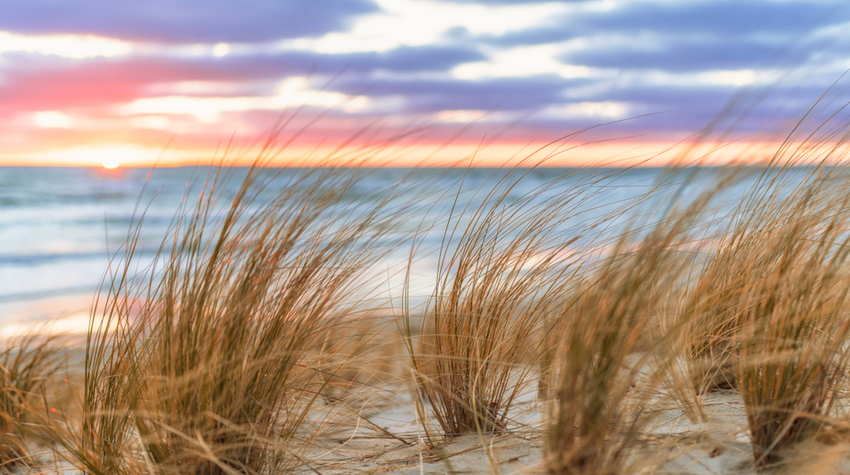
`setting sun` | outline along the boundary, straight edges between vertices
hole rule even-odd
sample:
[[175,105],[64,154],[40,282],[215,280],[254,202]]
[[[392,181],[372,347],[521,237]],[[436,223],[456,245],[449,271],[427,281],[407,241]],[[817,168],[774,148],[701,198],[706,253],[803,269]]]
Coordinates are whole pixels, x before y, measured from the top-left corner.
[[113,169],[117,168],[120,164],[120,163],[117,159],[113,158],[107,158],[102,161],[103,167],[107,169]]

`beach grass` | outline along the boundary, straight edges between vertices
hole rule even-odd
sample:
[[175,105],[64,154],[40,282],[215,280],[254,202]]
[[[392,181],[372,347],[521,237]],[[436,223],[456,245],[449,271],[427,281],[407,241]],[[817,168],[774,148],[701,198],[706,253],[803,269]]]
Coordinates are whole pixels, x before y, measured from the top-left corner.
[[[517,194],[529,169],[497,170],[485,189],[468,191],[461,182],[442,211],[421,202],[425,195],[412,180],[385,191],[361,186],[369,171],[355,166],[302,169],[281,186],[263,168],[253,168],[235,184],[227,169],[215,169],[185,199],[151,260],[139,239],[146,215],[140,211],[97,296],[85,345],[81,391],[51,413],[46,405],[58,359],[53,340],[27,336],[0,354],[5,388],[2,401],[3,464],[30,461],[27,437],[59,445],[67,462],[88,474],[241,474],[319,472],[332,465],[314,450],[345,431],[351,441],[366,428],[405,447],[420,446],[419,460],[449,458],[443,448],[471,433],[485,449],[493,438],[514,432],[533,433],[542,446],[542,462],[534,469],[553,474],[632,474],[645,458],[647,436],[658,414],[678,407],[694,424],[708,421],[702,400],[713,391],[729,391],[741,400],[756,470],[765,471],[787,462],[794,449],[827,433],[839,435],[846,399],[850,321],[847,307],[850,206],[848,172],[809,152],[806,166],[675,168],[660,172],[647,195],[584,220],[581,209],[599,186],[616,186],[619,170],[580,171]],[[375,262],[404,246],[409,248],[400,307],[375,297]],[[418,433],[393,433],[368,419],[370,403],[396,404],[408,392]],[[440,241],[433,283],[419,305],[410,280],[422,243],[429,235]],[[718,201],[744,182],[746,187],[730,216],[716,216]],[[538,423],[518,423],[517,408],[530,403],[542,411]],[[410,217],[421,219],[423,208],[438,215],[412,230]],[[487,470],[499,471],[497,457],[486,449]]]
[[322,353],[333,353],[338,338],[334,331],[357,306],[357,288],[364,268],[386,249],[379,208],[354,216],[346,192],[354,182],[352,174],[320,169],[306,171],[269,198],[262,194],[268,184],[252,169],[233,197],[220,197],[214,192],[228,176],[212,176],[197,201],[179,212],[152,265],[135,275],[138,234],[132,234],[100,296],[103,314],[92,321],[86,348],[85,380],[80,431],[66,441],[76,463],[88,473],[187,473],[206,474],[283,472],[300,463],[296,432],[326,384]]
[[[635,207],[635,222],[604,253],[589,270],[562,287],[569,292],[562,299],[561,307],[552,317],[550,344],[555,344],[554,361],[542,377],[552,381],[547,385],[553,390],[546,410],[548,422],[545,438],[546,471],[553,474],[605,474],[628,473],[627,466],[633,455],[631,451],[653,415],[647,408],[660,393],[666,364],[657,360],[666,353],[660,350],[673,344],[680,328],[666,328],[664,334],[651,337],[667,303],[691,265],[695,230],[700,218],[717,194],[725,188],[734,174],[721,173],[718,180],[689,202],[667,202],[662,213],[641,213]],[[654,207],[658,204],[650,197],[642,206]],[[692,172],[686,172],[683,183],[690,183]]]
[[[574,273],[578,260],[572,247],[581,237],[581,231],[573,231],[575,235],[563,238],[562,224],[575,215],[576,204],[586,191],[581,187],[544,198],[539,196],[552,190],[545,187],[506,205],[507,198],[523,174],[512,170],[498,178],[477,208],[455,201],[446,219],[435,285],[423,309],[404,308],[401,325],[416,386],[430,406],[443,436],[506,431],[512,407],[534,379],[539,359],[545,350],[541,347],[544,318],[559,289],[558,276]],[[420,316],[419,328],[413,329],[412,314]],[[419,419],[425,422],[430,416],[424,414]]]
[[44,336],[38,332],[17,336],[6,341],[0,355],[0,424],[0,468],[5,469],[19,465],[28,465],[34,463],[25,440],[32,429],[31,424],[41,418],[34,414],[43,415],[48,410],[45,389],[49,381],[60,371],[62,360],[61,346],[55,337]]
[[781,461],[783,450],[805,440],[809,440],[828,427],[839,397],[846,387],[847,357],[847,340],[850,324],[847,305],[848,275],[846,268],[850,248],[846,231],[850,222],[846,170],[822,165],[811,169],[789,197],[778,198],[774,195],[743,221],[730,244],[722,251],[729,254],[727,272],[750,276],[746,284],[736,287],[729,301],[735,317],[738,388],[746,406],[756,465],[767,468]]

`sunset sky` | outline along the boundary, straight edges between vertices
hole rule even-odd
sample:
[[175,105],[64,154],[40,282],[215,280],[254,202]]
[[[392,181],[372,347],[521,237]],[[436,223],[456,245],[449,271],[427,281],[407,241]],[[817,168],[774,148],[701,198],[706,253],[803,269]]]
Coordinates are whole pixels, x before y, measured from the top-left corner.
[[[278,136],[279,143],[295,139],[279,160],[282,164],[328,156],[336,146],[361,152],[379,150],[387,164],[444,163],[462,159],[483,142],[493,165],[524,154],[538,145],[598,124],[606,124],[566,140],[581,147],[560,155],[565,161],[628,160],[682,140],[719,118],[715,129],[732,131],[726,138],[744,148],[780,137],[850,66],[850,8],[845,1],[789,0],[598,0],[547,2],[523,0],[148,0],[140,3],[97,0],[2,0],[0,28],[0,164],[96,165],[111,160],[127,165],[149,165],[166,149],[160,164],[210,162],[217,144],[233,136],[239,150],[245,150],[268,133],[279,117],[293,118]],[[829,99],[841,105],[848,80],[843,80]]]

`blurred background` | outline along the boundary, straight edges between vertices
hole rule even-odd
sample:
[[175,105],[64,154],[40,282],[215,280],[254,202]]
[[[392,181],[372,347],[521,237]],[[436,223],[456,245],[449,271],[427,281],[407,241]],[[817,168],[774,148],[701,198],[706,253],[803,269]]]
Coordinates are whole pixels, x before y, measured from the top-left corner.
[[[230,139],[246,148],[266,135],[281,116],[290,123],[279,139],[289,145],[278,163],[318,162],[336,147],[400,147],[404,154],[387,154],[386,159],[403,165],[456,163],[483,141],[490,152],[479,158],[495,166],[509,160],[523,146],[569,136],[568,142],[583,146],[557,157],[561,164],[643,159],[712,125],[715,130],[735,129],[734,141],[752,144],[777,140],[850,66],[850,6],[839,0],[600,0],[571,1],[485,0],[243,0],[153,0],[135,6],[100,0],[6,0],[0,23],[0,164],[115,166],[211,162],[218,142]],[[446,147],[434,156],[428,145]]]
[[[369,166],[408,167],[535,165],[617,167],[662,165],[676,159],[714,164],[737,160],[756,162],[768,159],[813,103],[817,117],[837,116],[832,137],[838,142],[844,134],[845,72],[850,66],[850,7],[843,1],[761,0],[638,0],[537,1],[521,0],[204,0],[155,0],[132,4],[102,0],[4,0],[0,23],[0,323],[7,334],[33,321],[62,315],[70,327],[85,322],[93,295],[142,204],[147,210],[143,240],[151,249],[161,242],[197,165],[250,164],[265,142],[275,150],[266,163],[274,167],[367,162]],[[655,182],[657,168],[627,172],[588,202],[588,208],[640,195]],[[456,173],[422,172],[419,181],[432,180],[434,196],[444,198],[462,178],[462,167]],[[378,189],[396,184],[408,171],[394,167],[371,183]],[[566,172],[562,168],[548,168],[528,180],[528,191]],[[465,184],[471,189],[489,186],[484,173]]]

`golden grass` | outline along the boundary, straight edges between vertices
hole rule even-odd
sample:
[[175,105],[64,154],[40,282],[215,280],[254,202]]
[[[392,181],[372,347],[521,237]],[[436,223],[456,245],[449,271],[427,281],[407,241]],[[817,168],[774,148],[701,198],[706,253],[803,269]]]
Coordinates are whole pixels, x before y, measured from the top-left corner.
[[323,388],[315,349],[331,341],[324,351],[333,352],[333,333],[343,316],[356,309],[358,280],[366,266],[387,247],[384,219],[377,208],[356,216],[346,195],[356,174],[324,170],[307,170],[256,209],[266,185],[252,169],[227,207],[216,208],[217,190],[225,177],[214,177],[195,205],[178,215],[158,257],[165,264],[148,268],[142,276],[133,274],[137,234],[131,236],[117,272],[102,293],[104,313],[101,321],[93,320],[87,344],[82,422],[78,438],[67,443],[76,461],[87,473],[180,473],[209,474],[282,472],[300,463],[295,433]]
[[[185,201],[150,267],[140,266],[138,237],[145,220],[141,214],[99,295],[85,347],[84,381],[78,408],[44,418],[42,386],[55,369],[53,348],[30,337],[21,348],[0,353],[5,388],[1,402],[2,464],[28,459],[23,433],[45,433],[61,442],[71,462],[88,474],[252,474],[318,470],[318,461],[307,459],[307,447],[323,437],[328,414],[347,411],[366,426],[348,393],[351,388],[403,391],[393,384],[410,375],[412,396],[433,457],[440,458],[436,437],[476,432],[483,438],[517,429],[512,412],[535,382],[543,412],[544,470],[553,474],[628,474],[636,460],[635,450],[657,410],[676,404],[694,421],[705,420],[701,394],[718,389],[738,391],[744,403],[756,467],[760,470],[782,463],[784,455],[835,425],[848,389],[850,318],[846,303],[850,241],[850,171],[819,162],[810,168],[714,169],[682,168],[663,173],[655,190],[594,220],[579,220],[594,185],[616,184],[618,171],[589,173],[581,180],[555,180],[518,198],[524,170],[499,170],[490,186],[466,204],[461,187],[449,211],[432,227],[408,235],[398,224],[425,209],[417,200],[428,194],[408,183],[364,197],[361,169],[302,169],[277,191],[265,171],[253,168],[232,196],[227,194],[229,176],[221,170],[209,177],[199,198]],[[427,231],[441,233],[437,272],[425,306],[416,308],[408,281],[399,319],[370,295],[375,262],[402,243],[411,247],[408,273],[419,256],[419,241]],[[715,205],[740,177],[758,177],[730,216],[712,217]],[[800,156],[823,159],[815,149]],[[718,221],[729,225],[715,233]]]
[[60,368],[61,354],[55,338],[47,337],[35,333],[28,335],[12,338],[4,343],[0,356],[0,468],[5,469],[21,464],[30,464],[32,460],[24,438],[32,429],[24,426],[34,420],[33,414],[46,412],[45,386],[48,381]]
[[[507,198],[522,177],[508,170],[475,209],[456,202],[447,219],[434,289],[424,309],[418,332],[414,331],[409,307],[404,309],[402,327],[417,387],[423,394],[444,434],[505,431],[511,407],[535,375],[536,361],[543,351],[540,347],[543,320],[551,301],[557,294],[557,276],[575,272],[572,265],[576,259],[570,249],[580,234],[563,239],[559,232],[562,223],[572,216],[584,189],[571,190],[547,199],[534,199],[549,189],[536,190],[534,194],[506,205]],[[419,420],[426,421],[428,415],[422,414]]]
[[738,227],[731,243],[722,250],[726,273],[744,275],[748,279],[728,288],[727,302],[734,320],[738,389],[745,403],[757,467],[766,467],[781,461],[781,451],[799,442],[811,438],[824,428],[839,395],[846,385],[847,359],[847,338],[850,331],[850,314],[847,307],[848,275],[846,268],[850,246],[847,230],[850,225],[850,201],[847,185],[848,173],[842,169],[817,167],[806,175],[791,196],[766,200]]
[[571,286],[563,285],[571,293],[563,299],[562,308],[551,317],[555,320],[550,326],[556,347],[554,362],[543,377],[550,380],[554,393],[547,407],[546,470],[553,474],[623,474],[635,441],[652,415],[644,409],[659,392],[662,372],[653,368],[653,357],[659,353],[656,347],[670,345],[673,339],[669,334],[647,347],[648,336],[668,295],[675,289],[681,277],[689,268],[689,248],[692,242],[692,232],[700,217],[715,195],[727,185],[729,178],[722,172],[715,188],[711,187],[688,203],[668,202],[665,213],[651,221],[620,237],[611,251]]

